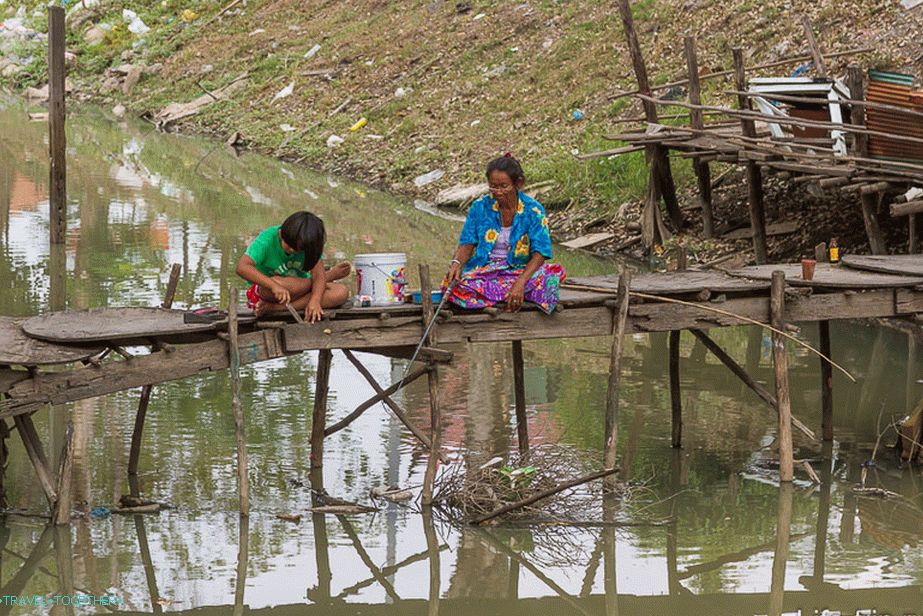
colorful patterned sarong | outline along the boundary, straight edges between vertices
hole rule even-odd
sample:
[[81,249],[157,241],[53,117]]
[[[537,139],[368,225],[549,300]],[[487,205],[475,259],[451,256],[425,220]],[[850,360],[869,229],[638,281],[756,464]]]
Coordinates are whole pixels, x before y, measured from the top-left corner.
[[[524,269],[512,269],[508,265],[495,263],[465,271],[450,293],[448,301],[465,308],[474,309],[489,307],[501,302],[505,302],[512,287]],[[547,314],[553,312],[559,300],[559,286],[566,276],[563,266],[556,264],[543,264],[527,282],[525,286],[524,299],[537,305]]]

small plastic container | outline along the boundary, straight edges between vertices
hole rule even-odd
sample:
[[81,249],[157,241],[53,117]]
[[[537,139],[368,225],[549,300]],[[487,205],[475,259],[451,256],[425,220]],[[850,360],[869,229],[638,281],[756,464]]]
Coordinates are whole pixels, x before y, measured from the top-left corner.
[[[418,305],[422,304],[422,293],[420,290],[416,290],[411,293],[411,297],[412,303]],[[440,290],[432,290],[431,293],[431,300],[433,304],[437,304],[441,302],[443,294]]]

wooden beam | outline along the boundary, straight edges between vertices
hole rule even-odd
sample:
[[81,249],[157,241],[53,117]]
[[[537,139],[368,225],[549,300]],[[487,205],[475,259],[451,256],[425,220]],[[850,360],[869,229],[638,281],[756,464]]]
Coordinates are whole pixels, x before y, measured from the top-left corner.
[[[400,381],[394,383],[380,393],[373,396],[358,406],[349,414],[341,420],[330,426],[325,428],[324,433],[325,437],[345,428],[367,410],[384,399],[385,396],[389,396],[423,376],[429,372],[430,366],[425,366],[409,373]],[[431,448],[430,439],[424,435],[422,435],[424,439],[422,442],[427,448]]]
[[240,354],[237,311],[238,307],[238,291],[236,287],[231,287],[229,294],[228,317],[228,327],[229,341],[228,346],[230,373],[231,397],[232,414],[234,418],[237,456],[236,470],[239,493],[239,500],[240,516],[249,516],[249,484],[245,432],[245,421],[240,399]]
[[892,217],[907,216],[915,215],[923,212],[923,199],[919,199],[917,200],[909,201],[902,203],[894,203],[890,205],[890,214]]
[[[710,168],[708,163],[696,157],[693,161],[693,168],[697,178],[698,190],[698,197],[702,213],[703,227],[703,238],[708,239],[714,238],[714,220],[712,206],[712,192]],[[689,102],[695,105],[702,105],[701,90],[701,84],[699,78],[699,70],[695,44],[695,36],[686,36],[684,40],[685,53],[689,78]],[[701,130],[705,128],[703,113],[701,110],[690,110],[690,123],[693,128]]]
[[680,369],[679,364],[680,356],[679,351],[681,330],[678,330],[669,332],[669,383],[670,387],[672,428],[671,435],[671,443],[673,448],[680,448],[682,444],[682,406],[680,382]]
[[[422,504],[427,507],[433,503],[433,491],[440,450],[441,416],[439,402],[439,386],[438,365],[431,365],[428,375],[431,427],[431,449],[427,461],[422,492]],[[436,333],[437,327],[433,321],[435,317],[431,296],[432,285],[430,279],[430,272],[428,264],[419,264],[419,270],[422,298],[424,331],[433,322],[433,326],[429,330],[427,345],[432,347],[436,346]]]
[[24,447],[37,476],[50,508],[54,509],[57,498],[55,486],[44,451],[30,415],[25,414],[14,417],[14,423],[23,443]]
[[[629,293],[631,277],[631,271],[625,268],[619,277],[617,296],[612,314],[612,327],[613,337],[610,354],[610,365],[609,369],[605,423],[604,468],[611,469],[616,467],[617,459],[617,448],[621,360],[623,349],[624,337],[627,331],[627,321],[629,309]],[[606,479],[606,485],[611,488],[615,486],[614,476],[609,475]]]
[[[766,228],[761,170],[755,161],[748,160],[746,164],[748,191],[748,205],[750,217],[751,228],[753,232],[753,244],[756,264],[765,264],[768,260],[768,254],[766,236]],[[747,90],[742,48],[734,48],[733,53],[736,86],[738,90]],[[741,125],[744,136],[752,138],[756,137],[756,130],[753,120],[741,119]],[[738,104],[741,110],[750,110],[750,100],[745,97],[738,97]]]
[[[56,499],[52,511],[52,517],[54,525],[65,525],[70,524],[72,504],[73,454],[73,436],[74,430],[73,423],[69,421],[66,427],[57,476],[56,491]],[[70,538],[68,533],[67,538]]]
[[[822,412],[822,432],[824,441],[833,441],[833,430],[832,365],[822,356],[820,361]],[[819,352],[826,357],[832,357],[831,352],[830,325],[829,321],[819,321]]]
[[512,343],[512,357],[514,381],[515,415],[516,415],[518,447],[520,453],[523,457],[529,450],[529,440],[526,410],[523,351],[521,340],[514,340]]
[[328,349],[320,349],[318,356],[317,369],[315,375],[315,390],[312,417],[311,448],[310,455],[311,468],[321,468],[323,464],[324,439],[326,435],[326,421],[327,399],[329,388],[329,377],[332,360],[332,351]]
[[[773,361],[775,373],[775,383],[778,418],[778,436],[780,467],[780,481],[784,483],[793,481],[793,455],[790,393],[788,378],[788,364],[786,350],[785,338],[774,331],[772,335],[773,347]],[[775,271],[772,275],[771,300],[771,323],[774,328],[781,330],[785,327],[785,276],[783,271]]]
[[401,406],[393,400],[390,396],[378,383],[373,376],[368,370],[350,350],[344,349],[342,351],[346,357],[360,373],[380,397],[381,401],[385,403],[395,415],[407,428],[427,449],[431,449],[431,441],[422,431],[411,422],[407,414]]
[[65,88],[65,11],[62,6],[48,6],[48,28],[49,142],[50,167],[49,176],[50,244],[64,244],[66,239],[67,211],[66,179]]

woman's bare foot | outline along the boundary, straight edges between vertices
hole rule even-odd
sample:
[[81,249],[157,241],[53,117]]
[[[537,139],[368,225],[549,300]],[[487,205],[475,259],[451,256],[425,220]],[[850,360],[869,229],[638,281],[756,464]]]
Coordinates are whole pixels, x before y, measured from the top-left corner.
[[352,270],[352,266],[350,262],[346,261],[343,261],[331,267],[326,273],[326,277],[327,281],[331,281],[345,278],[351,274]]

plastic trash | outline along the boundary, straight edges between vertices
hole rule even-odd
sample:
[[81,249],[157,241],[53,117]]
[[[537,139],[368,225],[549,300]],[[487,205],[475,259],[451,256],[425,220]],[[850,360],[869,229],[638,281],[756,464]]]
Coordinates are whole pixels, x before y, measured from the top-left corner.
[[295,127],[287,123],[283,123],[278,127],[284,132],[293,132],[297,129]]
[[111,516],[111,512],[108,508],[100,506],[93,509],[88,514],[93,518],[100,519],[107,518]]
[[129,9],[123,9],[122,16],[125,21],[129,22],[128,30],[134,34],[139,35],[147,33],[150,29],[136,13]]
[[194,21],[198,18],[198,13],[190,9],[184,9],[181,14],[181,20],[187,23]]
[[349,127],[351,132],[357,132],[362,128],[367,125],[368,121],[366,117],[361,117],[353,126]]
[[408,91],[404,88],[402,87],[398,87],[395,91],[394,96],[397,98],[402,98],[407,95]]
[[439,180],[445,175],[445,171],[442,169],[435,169],[435,170],[419,176],[414,179],[414,185],[419,188],[427,185]]
[[305,53],[304,58],[308,59],[312,58],[319,52],[321,48],[321,44],[316,44],[312,47]]
[[288,97],[292,94],[294,90],[295,83],[296,82],[292,81],[285,87],[275,94],[271,102],[271,104],[276,102],[277,100]]
[[576,121],[580,121],[584,119],[584,115],[582,111],[580,109],[577,109],[573,110],[571,115],[573,120]]
[[335,134],[328,136],[326,143],[328,148],[332,148],[336,147],[344,142],[343,138]]

